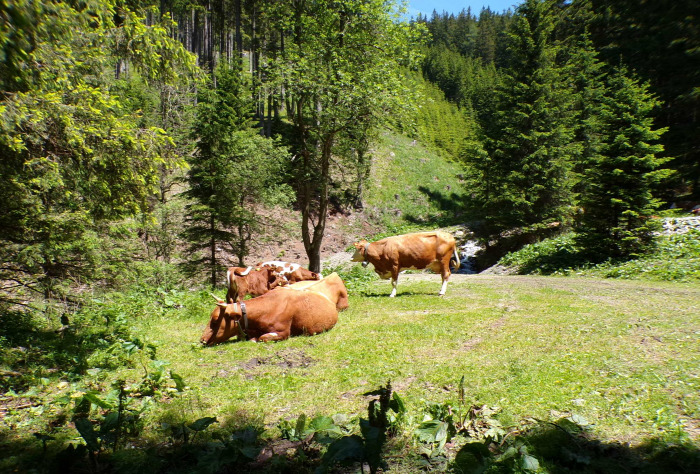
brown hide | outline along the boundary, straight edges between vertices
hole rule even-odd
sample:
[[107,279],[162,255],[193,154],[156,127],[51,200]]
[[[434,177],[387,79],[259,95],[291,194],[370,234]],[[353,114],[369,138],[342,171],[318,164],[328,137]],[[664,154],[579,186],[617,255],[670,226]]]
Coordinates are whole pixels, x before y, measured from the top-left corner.
[[371,243],[363,240],[354,244],[356,250],[352,258],[353,261],[360,262],[364,265],[371,263],[379,276],[384,279],[391,278],[393,288],[390,296],[395,296],[398,276],[401,270],[408,269],[427,269],[441,274],[443,283],[439,294],[444,295],[451,272],[450,267],[450,261],[453,257],[455,261],[455,269],[459,267],[459,257],[457,253],[455,240],[452,235],[439,231],[408,234],[390,237]]
[[286,289],[315,291],[325,296],[335,304],[338,311],[342,311],[348,308],[349,304],[348,297],[348,293],[344,283],[337,273],[333,273],[319,281],[302,281],[283,287]]
[[234,336],[240,336],[256,341],[266,342],[286,339],[291,336],[316,334],[332,329],[337,322],[338,316],[336,305],[325,296],[315,291],[299,290],[290,290],[282,287],[271,291],[259,297],[244,302],[247,316],[247,330],[244,323],[241,304],[220,302],[211,314],[209,323],[202,334],[201,343],[208,345],[214,345],[225,341]]
[[262,295],[275,288],[283,282],[277,273],[268,268],[254,269],[250,267],[246,268],[242,267],[230,267],[227,272],[228,291],[226,297],[226,301],[230,303],[242,301],[247,295],[256,296]]

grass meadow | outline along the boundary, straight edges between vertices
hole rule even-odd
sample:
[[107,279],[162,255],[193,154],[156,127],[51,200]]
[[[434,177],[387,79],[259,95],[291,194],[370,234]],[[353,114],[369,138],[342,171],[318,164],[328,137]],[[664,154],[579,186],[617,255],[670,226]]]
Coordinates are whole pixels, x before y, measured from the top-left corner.
[[700,287],[689,285],[570,278],[459,276],[450,284],[446,297],[438,298],[439,276],[427,279],[404,275],[397,298],[388,299],[389,283],[378,281],[362,295],[351,297],[350,308],[341,314],[337,326],[327,333],[269,344],[236,341],[202,349],[196,343],[212,306],[208,300],[157,318],[136,318],[134,330],[152,340],[159,348],[159,356],[169,361],[191,389],[173,403],[178,414],[190,411],[190,417],[210,416],[225,417],[240,412],[273,426],[281,419],[307,414],[362,414],[367,404],[362,394],[388,382],[402,395],[413,413],[419,414],[426,402],[456,401],[456,384],[464,374],[467,399],[474,404],[498,405],[504,425],[512,425],[527,417],[547,419],[559,412],[576,412],[595,425],[595,432],[603,439],[637,443],[662,432],[686,431],[695,437],[699,434],[700,402]]
[[[342,313],[335,328],[321,335],[294,338],[275,343],[231,342],[204,348],[197,343],[214,303],[207,292],[168,291],[130,301],[101,299],[95,308],[117,307],[143,345],[156,348],[158,360],[187,386],[176,391],[172,380],[164,380],[141,412],[139,439],[130,442],[133,449],[162,446],[166,439],[163,429],[214,416],[218,421],[198,438],[203,442],[245,427],[254,427],[268,443],[280,439],[285,422],[290,426],[303,414],[311,419],[320,415],[347,420],[346,432],[357,431],[357,419],[367,416],[369,393],[389,383],[405,404],[404,415],[385,451],[385,460],[395,472],[415,472],[420,469],[457,472],[477,472],[459,464],[460,446],[470,442],[469,436],[452,436],[440,446],[440,456],[422,454],[414,430],[441,406],[453,414],[461,407],[491,407],[499,427],[512,434],[530,420],[551,423],[568,416],[585,426],[586,437],[603,446],[663,445],[691,447],[691,461],[683,460],[681,472],[694,472],[700,443],[700,286],[693,284],[566,277],[454,275],[444,298],[436,295],[440,285],[438,275],[414,274],[401,276],[397,298],[389,298],[390,282],[373,279],[350,285],[350,307]],[[76,400],[91,390],[106,394],[116,379],[133,384],[149,372],[147,359],[135,352],[122,363],[91,370],[79,380],[55,373],[41,379],[41,383],[16,396],[44,408],[33,418],[27,409],[9,409],[2,420],[2,447],[27,451],[34,433],[52,433],[48,451],[81,438],[70,423],[62,425]],[[137,463],[132,453],[122,465],[124,472],[147,472],[148,457]],[[292,472],[314,472],[295,455]],[[543,458],[538,472],[562,472],[546,470]],[[95,417],[101,407],[92,404]]]

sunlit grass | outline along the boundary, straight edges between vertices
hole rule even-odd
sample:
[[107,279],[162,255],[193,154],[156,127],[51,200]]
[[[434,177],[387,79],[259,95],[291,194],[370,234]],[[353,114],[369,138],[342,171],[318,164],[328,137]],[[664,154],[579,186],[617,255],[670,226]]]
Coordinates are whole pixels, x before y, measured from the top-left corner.
[[420,412],[425,402],[455,401],[457,383],[464,374],[469,401],[503,407],[502,418],[512,424],[525,417],[550,418],[557,412],[575,412],[595,423],[597,431],[605,438],[638,441],[661,430],[676,428],[684,417],[697,416],[698,382],[700,347],[698,340],[700,290],[696,286],[535,277],[470,277],[450,283],[446,297],[437,298],[438,276],[424,282],[402,277],[397,298],[389,299],[387,282],[375,281],[364,296],[351,296],[350,308],[341,314],[338,325],[327,333],[269,344],[234,342],[204,349],[195,344],[208,317],[208,310],[197,314],[184,308],[156,318],[139,318],[135,330],[159,345],[159,357],[168,360],[191,388],[180,397],[198,401],[191,408],[191,417],[216,416],[242,411],[272,427],[281,419],[295,418],[300,414],[362,414],[367,406],[362,394],[390,381],[412,410]]

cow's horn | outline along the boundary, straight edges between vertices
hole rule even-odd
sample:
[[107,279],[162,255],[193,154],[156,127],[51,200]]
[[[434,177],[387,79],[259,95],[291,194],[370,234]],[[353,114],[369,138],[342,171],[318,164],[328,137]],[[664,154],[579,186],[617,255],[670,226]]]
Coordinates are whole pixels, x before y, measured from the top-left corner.
[[216,303],[223,303],[223,300],[220,300],[217,296],[212,293],[209,294],[218,302]]

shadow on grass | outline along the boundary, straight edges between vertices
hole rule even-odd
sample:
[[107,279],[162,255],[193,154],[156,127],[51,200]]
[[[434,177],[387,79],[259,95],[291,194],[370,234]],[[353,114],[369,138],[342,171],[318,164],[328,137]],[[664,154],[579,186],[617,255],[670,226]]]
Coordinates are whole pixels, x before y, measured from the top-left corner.
[[63,377],[82,374],[89,368],[87,361],[91,354],[104,345],[106,340],[112,338],[113,334],[105,324],[102,329],[85,331],[84,328],[76,328],[67,324],[51,330],[51,322],[45,323],[37,316],[24,311],[3,311],[0,317],[0,366],[3,375],[0,379],[0,390],[4,391],[13,390],[17,392],[26,390],[41,377],[59,376]]
[[425,224],[429,223],[441,227],[462,224],[471,220],[466,211],[468,208],[466,195],[461,195],[454,192],[449,193],[433,190],[425,186],[419,186],[418,190],[426,196],[436,207],[443,214],[439,217],[431,216],[428,223],[422,216],[406,215],[405,219],[409,222],[416,224]]
[[562,427],[561,420],[556,423],[539,423],[525,432],[511,439],[503,446],[488,446],[481,442],[470,443],[462,447],[457,454],[451,466],[453,472],[465,474],[487,472],[501,473],[524,472],[529,469],[556,474],[573,473],[585,474],[592,473],[621,473],[658,474],[667,473],[688,474],[700,472],[700,449],[688,441],[652,438],[639,445],[632,447],[617,443],[607,443],[597,439],[582,431],[576,433]]
[[[5,391],[12,390],[18,393],[27,390],[41,378],[57,378],[70,379],[85,374],[88,369],[95,367],[97,362],[89,360],[94,354],[104,349],[123,337],[128,337],[128,330],[123,326],[112,324],[105,314],[96,312],[88,317],[79,317],[75,315],[47,316],[40,313],[31,313],[27,311],[0,311],[0,390]],[[119,358],[112,356],[105,356],[99,363],[98,367],[105,368],[119,365]]]
[[[12,466],[6,462],[0,465],[15,472],[60,473],[83,472],[142,473],[296,473],[303,474],[321,471],[324,448],[310,437],[294,440],[263,436],[263,427],[259,419],[235,412],[207,432],[185,439],[179,430],[186,424],[169,417],[161,419],[161,439],[136,440],[116,451],[106,450],[90,455],[82,443],[70,442],[67,447],[43,449],[40,442],[18,441],[11,445],[3,442],[3,449],[9,453],[22,451],[21,461]],[[574,433],[554,423],[541,423],[526,431],[506,438],[502,445],[473,442],[464,445],[453,458],[437,470],[465,474],[478,473],[547,472],[555,474],[580,473],[694,474],[700,472],[700,450],[687,441],[654,438],[634,447],[601,441],[584,432]],[[420,447],[397,440],[381,454],[391,470],[393,459],[410,472],[425,472],[427,465],[418,453]],[[331,469],[331,472],[358,472],[345,470]]]

